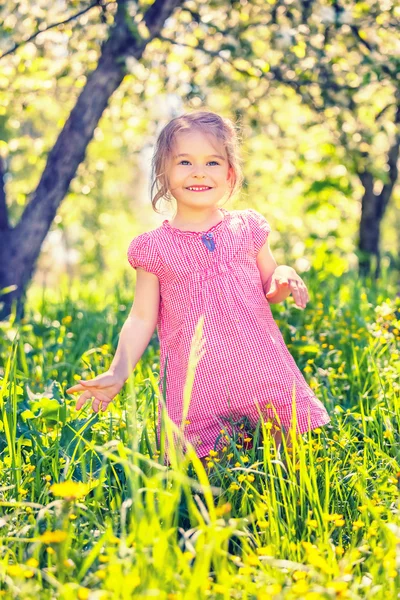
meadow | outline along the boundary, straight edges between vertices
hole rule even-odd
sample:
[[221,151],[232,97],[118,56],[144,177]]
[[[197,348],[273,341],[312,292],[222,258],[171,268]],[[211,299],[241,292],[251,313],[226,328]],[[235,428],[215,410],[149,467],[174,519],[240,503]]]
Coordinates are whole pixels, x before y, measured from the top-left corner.
[[310,271],[305,278],[311,299],[305,311],[296,310],[292,298],[271,307],[290,351],[331,416],[330,424],[302,435],[290,450],[285,445],[276,454],[269,423],[261,423],[253,438],[227,436],[223,459],[210,452],[207,469],[193,456],[176,456],[168,468],[155,441],[158,364],[159,357],[156,333],[123,390],[106,413],[95,414],[88,405],[77,413],[75,399],[64,391],[76,381],[102,373],[112,360],[121,327],[131,306],[121,285],[115,288],[115,294],[105,306],[103,298],[80,287],[78,299],[60,295],[56,301],[38,297],[20,323],[12,318],[0,323],[0,597],[8,599],[108,600],[136,598],[245,600],[397,598],[400,587],[399,447],[400,403],[400,302],[393,280],[385,273],[377,284],[348,273],[321,282],[317,272]]

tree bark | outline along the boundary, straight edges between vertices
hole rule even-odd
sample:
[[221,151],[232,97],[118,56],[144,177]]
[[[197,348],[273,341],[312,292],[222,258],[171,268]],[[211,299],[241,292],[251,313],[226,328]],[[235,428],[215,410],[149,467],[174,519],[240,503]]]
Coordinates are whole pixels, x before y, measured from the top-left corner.
[[[93,136],[94,131],[111,96],[120,85],[125,75],[125,57],[130,56],[140,59],[147,44],[160,33],[165,21],[182,2],[182,0],[155,0],[144,16],[144,22],[150,34],[145,40],[129,25],[129,18],[126,13],[126,0],[119,0],[117,14],[109,37],[103,45],[97,68],[88,76],[87,82],[48,156],[47,162],[38,185],[24,211],[18,224],[13,228],[9,228],[4,191],[4,186],[0,184],[0,318],[5,319],[15,307],[17,320],[23,317],[27,288],[32,277],[42,244],[80,163],[84,160],[86,149]],[[13,291],[1,294],[2,289],[11,286],[16,286]]]
[[[375,279],[379,277],[380,273],[380,227],[382,219],[384,215],[398,177],[398,162],[400,150],[400,133],[398,130],[393,143],[389,150],[387,162],[388,176],[388,180],[383,187],[379,195],[374,193],[374,182],[372,174],[366,170],[366,171],[359,173],[360,180],[364,188],[364,194],[362,200],[362,208],[361,212],[359,244],[360,257],[359,266],[360,274],[365,275],[370,275],[372,266],[371,261],[373,255],[376,259],[375,269],[373,275]],[[400,122],[400,103],[396,111],[395,124],[398,126]]]

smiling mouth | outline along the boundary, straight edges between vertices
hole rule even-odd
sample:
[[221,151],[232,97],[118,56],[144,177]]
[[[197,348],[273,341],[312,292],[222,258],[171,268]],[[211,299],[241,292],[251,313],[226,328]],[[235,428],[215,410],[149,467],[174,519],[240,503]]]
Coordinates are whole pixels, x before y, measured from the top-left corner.
[[207,186],[192,186],[185,188],[190,191],[200,192],[205,191],[212,189],[211,187]]

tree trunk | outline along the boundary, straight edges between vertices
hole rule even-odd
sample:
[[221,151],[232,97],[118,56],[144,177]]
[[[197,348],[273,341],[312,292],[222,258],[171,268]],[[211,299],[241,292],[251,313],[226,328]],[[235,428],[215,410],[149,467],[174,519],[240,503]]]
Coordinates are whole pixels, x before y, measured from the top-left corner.
[[[359,234],[359,270],[361,275],[367,275],[372,274],[376,280],[380,274],[380,226],[398,177],[398,163],[400,148],[400,132],[398,131],[395,137],[393,145],[389,149],[387,160],[388,181],[385,183],[379,195],[374,193],[374,180],[372,174],[366,170],[363,172],[359,173],[360,180],[364,188],[364,194],[362,200],[362,206]],[[398,126],[400,122],[400,105],[398,105],[396,111],[395,124]],[[375,257],[376,261],[373,274],[371,273],[372,265],[372,257]]]
[[[147,44],[160,33],[165,21],[182,2],[178,0],[155,0],[144,16],[144,21],[151,35],[147,39],[143,39],[130,27],[126,13],[126,0],[120,0],[114,24],[108,39],[104,44],[97,67],[88,77],[86,84],[48,157],[46,165],[38,185],[15,228],[9,228],[5,200],[1,192],[4,188],[0,184],[0,320],[9,316],[14,307],[18,320],[23,316],[27,287],[32,277],[42,244],[80,163],[84,160],[86,149],[113,92],[119,87],[125,76],[125,57],[130,56],[140,59]],[[15,287],[9,293],[4,293],[4,288]]]

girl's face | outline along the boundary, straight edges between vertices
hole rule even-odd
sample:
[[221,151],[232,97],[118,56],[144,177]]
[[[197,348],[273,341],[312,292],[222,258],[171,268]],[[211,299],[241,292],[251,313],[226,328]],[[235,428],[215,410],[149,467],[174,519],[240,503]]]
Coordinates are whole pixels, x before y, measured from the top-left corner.
[[174,148],[168,170],[169,191],[177,201],[178,205],[184,205],[190,208],[213,208],[230,191],[234,173],[228,162],[226,151],[222,143],[217,140],[213,134],[206,135],[197,130],[191,132],[176,134]]

